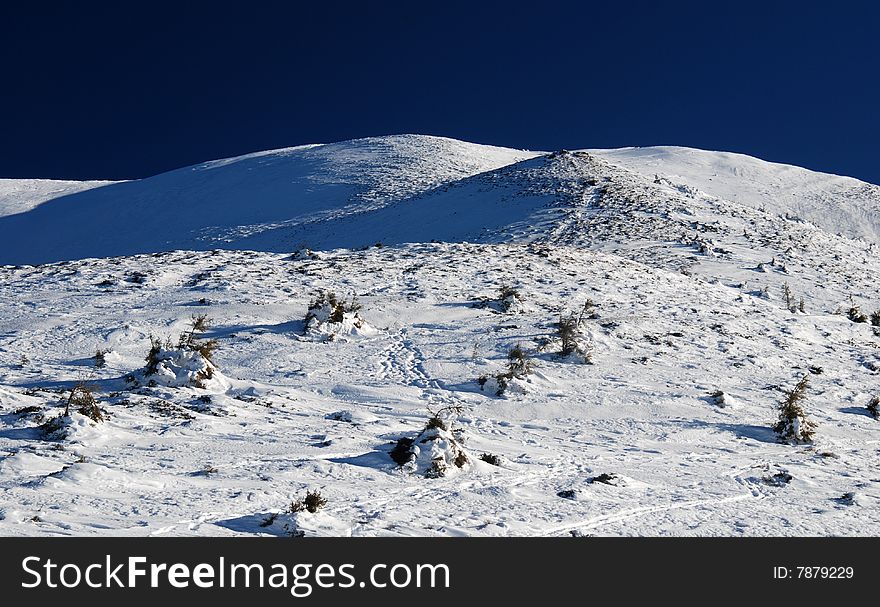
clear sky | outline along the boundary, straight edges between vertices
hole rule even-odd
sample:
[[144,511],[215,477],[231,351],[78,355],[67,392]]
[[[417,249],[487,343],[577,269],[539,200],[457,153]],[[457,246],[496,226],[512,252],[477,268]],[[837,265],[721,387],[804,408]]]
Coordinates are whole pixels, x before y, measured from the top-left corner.
[[429,1],[293,2],[42,2],[34,1],[0,6],[0,177],[136,178],[206,160],[265,149],[391,133],[426,133],[506,146],[544,150],[669,144],[733,151],[880,183],[877,142],[880,137],[880,37],[877,32],[880,10],[874,2],[677,2],[673,1],[489,2]]

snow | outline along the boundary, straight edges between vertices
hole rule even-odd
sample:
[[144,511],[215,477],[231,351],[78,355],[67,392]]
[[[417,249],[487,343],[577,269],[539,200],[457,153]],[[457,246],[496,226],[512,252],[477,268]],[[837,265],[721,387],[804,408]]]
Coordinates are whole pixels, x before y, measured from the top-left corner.
[[787,213],[815,223],[828,231],[880,243],[880,187],[852,178],[821,173],[794,166],[768,162],[741,154],[662,146],[591,151],[596,154],[619,165],[651,177],[656,176],[685,191],[701,191],[730,201],[768,210],[783,215]]
[[[641,159],[634,150],[536,154],[434,138],[399,136],[276,151],[210,163],[133,183],[131,207],[106,194],[122,183],[42,203],[33,213],[60,222],[62,206],[72,227],[130,217],[104,244],[53,232],[59,246],[43,249],[23,235],[7,240],[12,223],[0,225],[0,371],[0,534],[5,535],[740,535],[876,535],[880,529],[880,424],[867,413],[880,370],[876,327],[846,317],[853,303],[869,314],[878,308],[876,244],[835,226],[858,226],[859,209],[878,202],[867,183],[864,198],[831,187],[835,179],[788,177],[802,171],[750,159],[740,193],[732,176],[717,190],[714,172],[742,158],[674,148]],[[194,350],[164,348],[162,382],[143,375],[152,337],[175,340],[203,312],[212,320],[200,339],[218,341],[209,382],[191,380],[208,365]],[[784,394],[808,374],[811,381],[802,407],[817,427],[813,443],[785,444],[773,431]],[[73,412],[68,438],[45,437],[39,426],[59,414],[72,387],[86,380],[109,419],[99,423]],[[275,219],[225,244],[191,239],[200,213],[183,207],[184,194],[214,211],[201,227],[253,226],[264,202]],[[509,370],[508,354],[517,344],[531,356],[530,369],[499,397],[478,382]],[[836,215],[803,222],[804,210],[786,206],[788,187],[836,201]],[[319,293],[361,304],[334,324],[332,309],[315,308],[318,325],[306,326],[307,313]],[[561,356],[556,324],[571,313],[579,317],[576,355]],[[319,491],[328,504],[314,513],[288,511],[308,491]],[[402,467],[390,456],[403,438],[418,448]],[[290,214],[268,192],[302,193]],[[783,300],[784,284],[806,309],[792,312]],[[119,207],[110,218],[89,214],[114,200]],[[442,410],[445,428],[427,427],[430,416]],[[186,249],[157,252],[166,238]],[[427,474],[440,458],[448,474]],[[95,366],[95,351],[106,351],[103,366]],[[38,225],[36,215],[16,229]]]
[[362,139],[347,143],[295,147],[200,164],[140,180],[117,183],[48,200],[26,213],[0,218],[0,263],[30,264],[90,257],[102,257],[164,251],[172,249],[255,248],[280,252],[301,248],[301,232],[316,220],[356,215],[442,187],[446,183],[535,156],[531,153],[466,143],[440,137],[404,136]]
[[0,217],[27,212],[49,200],[116,183],[111,181],[68,181],[41,179],[0,179]]

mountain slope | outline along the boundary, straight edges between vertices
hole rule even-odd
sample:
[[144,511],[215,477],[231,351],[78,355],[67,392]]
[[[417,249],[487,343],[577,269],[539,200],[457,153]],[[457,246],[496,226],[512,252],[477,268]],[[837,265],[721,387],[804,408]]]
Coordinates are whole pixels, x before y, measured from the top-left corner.
[[730,212],[807,219],[828,233],[880,243],[880,188],[853,179],[828,175],[739,155],[682,148],[632,148],[548,155],[472,144],[442,138],[410,135],[367,139],[262,152],[206,163],[127,183],[7,181],[0,183],[0,208],[9,216],[0,218],[0,263],[30,263],[155,252],[176,249],[205,250],[216,248],[284,251],[432,241],[471,242],[527,241],[565,234],[570,242],[603,241],[631,233],[628,215],[636,212],[644,219],[637,232],[652,225],[667,235],[651,234],[650,240],[680,240],[692,221],[672,212],[695,201],[710,214],[725,206]]
[[[377,208],[457,179],[502,166],[536,154],[427,136],[395,136],[269,151],[189,167],[141,180],[119,183],[50,200],[28,212],[0,219],[0,263],[37,263],[89,257],[101,257],[181,249],[205,250],[217,247],[235,248],[238,240],[278,224],[293,224],[316,217]],[[288,243],[277,243],[270,250],[282,250]]]
[[50,200],[115,183],[111,181],[69,181],[42,179],[0,179],[0,217],[26,212]]
[[[878,244],[835,229],[870,216],[874,186],[737,156],[682,149],[528,153],[413,135],[258,153],[59,198],[0,222],[0,535],[878,535],[880,531],[880,424],[866,406],[880,396],[880,313]],[[782,442],[773,430],[786,392],[806,377],[805,415],[818,425],[813,443]],[[101,413],[99,422],[84,407],[57,421],[80,381],[91,387]],[[328,500],[319,513],[289,513],[289,503],[316,489]],[[434,442],[425,437],[436,414],[454,426]],[[574,349],[564,353],[561,326],[573,327]],[[1,265],[11,260],[68,260],[36,265]]]
[[880,243],[880,187],[851,178],[817,172],[793,166],[769,162],[744,155],[726,152],[713,152],[689,148],[666,146],[590,151],[610,162],[650,177],[660,176],[673,185],[697,189],[723,199],[757,208],[764,208],[774,213],[794,215],[815,223],[830,232]]

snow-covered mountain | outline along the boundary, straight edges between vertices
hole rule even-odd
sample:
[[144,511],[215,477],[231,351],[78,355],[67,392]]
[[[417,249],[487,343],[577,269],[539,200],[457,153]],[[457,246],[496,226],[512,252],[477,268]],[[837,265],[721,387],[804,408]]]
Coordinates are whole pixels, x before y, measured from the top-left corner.
[[0,218],[0,263],[32,263],[155,252],[175,249],[208,250],[213,248],[258,249],[280,252],[297,248],[314,222],[368,213],[406,200],[467,177],[535,156],[536,154],[433,137],[399,136],[357,140],[335,144],[302,146],[204,163],[144,179],[113,184],[51,199],[28,212]]
[[[880,530],[880,424],[867,407],[880,391],[880,306],[877,256],[880,197],[877,186],[733,154],[677,148],[527,152],[422,136],[395,136],[271,151],[203,164],[136,181],[117,183],[0,181],[0,339],[0,534],[592,535],[876,535]],[[818,423],[813,442],[779,442],[777,407],[804,376],[808,379],[796,432]],[[315,513],[286,509],[309,490],[319,490],[328,504]],[[208,326],[192,327],[200,314],[209,316]]]
[[730,201],[764,209],[782,215],[794,215],[815,223],[828,231],[866,240],[870,242],[880,242],[880,187],[851,178],[817,172],[793,166],[768,162],[740,154],[707,151],[680,147],[648,147],[596,151],[608,161],[650,177],[661,175],[666,179]]

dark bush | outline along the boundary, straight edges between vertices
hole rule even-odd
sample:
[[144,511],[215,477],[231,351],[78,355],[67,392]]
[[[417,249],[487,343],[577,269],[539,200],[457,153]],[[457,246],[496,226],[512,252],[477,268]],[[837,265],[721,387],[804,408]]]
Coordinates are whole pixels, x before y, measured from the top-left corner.
[[291,503],[290,510],[291,513],[300,512],[304,510],[311,513],[315,513],[327,504],[327,500],[322,496],[318,490],[308,491],[305,497],[298,499]]
[[785,397],[779,406],[779,419],[773,428],[779,436],[780,440],[798,442],[811,442],[815,434],[816,424],[807,418],[803,405],[809,384],[809,375],[805,375],[790,391],[786,392]]
[[880,396],[874,396],[869,402],[866,408],[871,416],[875,419],[880,419]]
[[488,453],[484,453],[479,456],[480,460],[491,465],[496,466],[501,466],[501,460],[499,456],[492,454]]

